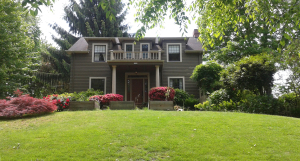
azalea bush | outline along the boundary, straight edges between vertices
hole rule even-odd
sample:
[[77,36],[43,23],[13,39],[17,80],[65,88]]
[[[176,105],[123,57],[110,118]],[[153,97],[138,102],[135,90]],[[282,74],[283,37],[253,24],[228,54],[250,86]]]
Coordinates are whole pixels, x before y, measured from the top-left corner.
[[110,101],[123,101],[123,96],[119,94],[106,94],[104,95],[98,95],[92,96],[88,99],[91,101],[94,101],[101,102],[101,104],[109,104]]
[[175,90],[173,88],[169,87],[153,87],[155,88],[151,88],[149,92],[149,96],[150,100],[167,101],[165,100],[169,101],[173,101],[174,99],[175,94]]
[[54,94],[53,95],[49,95],[46,97],[43,98],[48,101],[57,106],[57,111],[62,111],[69,108],[70,102],[70,97],[72,97],[64,94],[60,95]]
[[14,92],[19,96],[13,97],[7,97],[7,100],[0,100],[0,117],[10,118],[17,117],[22,117],[28,115],[32,115],[49,113],[53,112],[57,110],[57,106],[50,101],[43,99],[39,99],[31,97],[28,95],[22,95],[22,92],[18,90]]

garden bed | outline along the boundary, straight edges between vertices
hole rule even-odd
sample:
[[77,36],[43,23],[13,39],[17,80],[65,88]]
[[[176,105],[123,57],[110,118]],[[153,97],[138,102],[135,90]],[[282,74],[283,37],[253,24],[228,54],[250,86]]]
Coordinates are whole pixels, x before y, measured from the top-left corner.
[[72,101],[70,102],[69,111],[74,111],[89,110],[93,110],[100,109],[100,106],[98,102],[94,101]]
[[109,107],[111,110],[133,110],[135,109],[135,105],[134,101],[111,101]]
[[174,111],[174,108],[173,101],[149,101],[149,109],[154,110],[161,110],[170,111]]

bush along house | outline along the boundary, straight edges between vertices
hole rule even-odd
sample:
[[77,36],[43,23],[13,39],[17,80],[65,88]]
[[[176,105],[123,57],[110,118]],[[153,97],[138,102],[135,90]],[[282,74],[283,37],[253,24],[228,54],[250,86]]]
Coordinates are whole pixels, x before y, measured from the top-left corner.
[[76,92],[85,91],[90,88],[103,90],[105,94],[110,93],[120,94],[124,96],[124,101],[133,101],[137,104],[148,103],[148,92],[152,87],[167,86],[184,90],[190,94],[195,95],[195,98],[199,98],[199,89],[196,83],[191,80],[190,77],[196,65],[201,64],[203,51],[201,43],[197,39],[199,34],[196,28],[192,37],[146,37],[138,41],[133,38],[127,37],[81,37],[67,52],[71,57],[70,92]]

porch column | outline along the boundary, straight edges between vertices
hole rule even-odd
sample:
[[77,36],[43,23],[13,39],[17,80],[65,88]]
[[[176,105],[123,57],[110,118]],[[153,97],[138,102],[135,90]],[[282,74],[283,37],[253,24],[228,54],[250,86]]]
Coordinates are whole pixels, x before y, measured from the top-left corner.
[[156,87],[159,87],[160,86],[159,79],[159,65],[154,66],[156,67]]
[[114,65],[112,67],[112,93],[116,94],[116,67],[118,66]]

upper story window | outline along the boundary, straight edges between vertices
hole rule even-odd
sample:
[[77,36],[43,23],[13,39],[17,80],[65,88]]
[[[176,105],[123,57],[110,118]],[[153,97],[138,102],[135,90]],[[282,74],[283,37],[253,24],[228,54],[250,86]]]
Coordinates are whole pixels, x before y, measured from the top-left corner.
[[168,77],[168,85],[169,87],[173,87],[174,89],[178,89],[185,90],[184,85],[184,77]]
[[126,57],[128,59],[134,58],[134,53],[133,55],[134,49],[134,45],[132,44],[125,43],[125,47]]
[[140,50],[141,48],[142,57],[143,59],[147,59],[148,58],[148,54],[150,47],[149,43],[141,43]]
[[181,62],[182,60],[182,55],[181,50],[182,52],[181,47],[181,43],[170,43],[168,44],[167,45],[167,58],[168,60],[166,61],[171,62]]
[[107,59],[107,44],[100,44],[96,43],[98,44],[93,44],[93,54],[92,58],[93,60],[91,61],[96,62],[105,62]]

